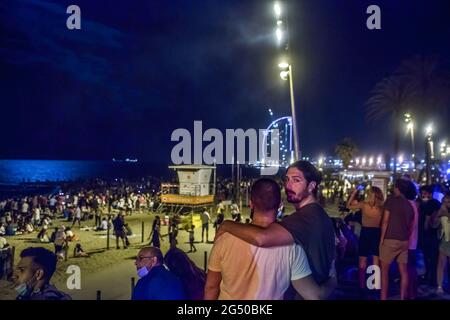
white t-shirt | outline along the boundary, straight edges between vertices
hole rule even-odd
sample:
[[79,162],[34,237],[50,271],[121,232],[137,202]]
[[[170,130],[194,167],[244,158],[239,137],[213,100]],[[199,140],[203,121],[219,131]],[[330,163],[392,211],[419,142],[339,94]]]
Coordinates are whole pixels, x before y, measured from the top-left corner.
[[201,216],[202,224],[206,224],[209,223],[210,219],[210,216],[208,212],[207,211],[203,211],[205,212],[202,212]]
[[22,205],[22,213],[27,213],[29,208],[29,207],[28,203],[24,202]]
[[58,201],[54,198],[51,198],[49,202],[50,206],[55,206],[57,202]]
[[77,219],[81,219],[81,211],[80,207],[77,207],[76,211],[76,215],[75,215]]
[[108,224],[106,220],[103,220],[101,223],[101,229],[103,230],[107,230],[108,228]]
[[3,249],[7,243],[7,241],[4,237],[0,237],[0,249]]
[[254,246],[228,233],[226,233],[216,240],[212,249],[209,260],[208,269],[215,272],[220,272],[222,276],[222,281],[220,285],[220,291],[219,300],[280,300],[282,299],[292,280],[297,280],[306,277],[311,274],[306,254],[300,245],[293,245],[267,248],[262,248]]

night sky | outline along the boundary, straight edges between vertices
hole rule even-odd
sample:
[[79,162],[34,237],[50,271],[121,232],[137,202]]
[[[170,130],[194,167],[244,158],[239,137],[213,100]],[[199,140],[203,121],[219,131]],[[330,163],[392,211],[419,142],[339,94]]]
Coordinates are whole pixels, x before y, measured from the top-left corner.
[[[276,117],[290,114],[289,85],[280,79],[278,70],[279,54],[274,35],[273,1],[251,0],[211,0],[79,1],[1,0],[0,5],[0,93],[1,97],[0,158],[23,159],[105,159],[129,157],[158,162],[169,162],[172,145],[170,134],[177,128],[193,129],[193,120],[203,120],[203,128],[265,128],[271,120],[267,108],[272,108]],[[364,105],[376,83],[393,72],[403,60],[418,54],[437,54],[445,61],[450,60],[450,0],[421,1],[301,0],[289,2],[290,45],[294,70],[294,85],[299,123],[300,147],[306,155],[332,154],[336,143],[346,137],[351,137],[361,151],[378,153],[392,150],[392,132],[388,118],[374,126],[366,122]],[[418,139],[423,136],[422,129],[430,119],[436,124],[439,138],[450,138],[449,119],[430,114],[429,119],[420,119]],[[374,3],[381,7],[382,30],[366,29],[366,7]],[[66,29],[66,9],[72,3],[81,7],[82,30]],[[406,136],[402,144],[402,151],[410,150]]]

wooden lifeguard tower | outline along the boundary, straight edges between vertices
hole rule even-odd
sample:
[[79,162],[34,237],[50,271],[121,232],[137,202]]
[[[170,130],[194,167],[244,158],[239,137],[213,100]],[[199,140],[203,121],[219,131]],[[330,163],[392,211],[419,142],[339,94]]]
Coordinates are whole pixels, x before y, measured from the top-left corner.
[[[179,214],[188,211],[192,212],[199,207],[211,207],[214,203],[215,190],[216,170],[216,166],[196,165],[178,165],[174,166],[169,166],[170,169],[174,169],[177,173],[178,179],[178,184],[168,183],[161,183],[161,204],[157,211],[161,211],[165,208],[168,208],[171,213]],[[213,175],[213,183],[210,182]]]

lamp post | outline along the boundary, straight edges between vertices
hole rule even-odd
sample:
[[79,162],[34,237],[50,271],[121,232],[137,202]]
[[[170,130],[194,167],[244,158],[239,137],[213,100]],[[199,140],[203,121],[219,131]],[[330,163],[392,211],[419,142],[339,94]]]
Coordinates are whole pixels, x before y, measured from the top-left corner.
[[[290,90],[291,110],[292,126],[294,146],[294,160],[298,160],[301,158],[297,128],[297,120],[295,108],[295,102],[293,84],[293,69],[291,64],[284,61],[279,64],[279,66],[282,70],[280,75],[283,80],[288,80],[289,77]],[[282,43],[286,43],[286,47],[285,45],[283,50],[288,51],[289,49],[288,39],[283,36],[284,27],[284,23],[282,19],[283,13],[282,7],[280,1],[276,1],[274,4],[274,9],[276,21],[276,31],[275,33],[277,40],[278,45],[281,46]],[[288,27],[286,22],[286,32]]]
[[431,159],[433,156],[433,144],[432,137],[433,129],[432,125],[429,125],[426,129],[425,149],[426,161],[426,182],[428,186],[431,182]]
[[416,169],[416,155],[415,148],[414,129],[414,123],[412,118],[410,114],[406,112],[405,117],[405,121],[407,124],[407,129],[410,133],[411,137],[412,155],[412,160],[414,164],[414,169]]
[[280,77],[286,81],[289,77],[290,87],[291,112],[292,120],[292,126],[294,146],[294,156],[295,160],[299,160],[301,156],[299,146],[299,142],[297,128],[297,122],[295,106],[295,101],[293,85],[293,80],[292,65],[285,62],[279,64],[280,69],[284,69],[280,73]]

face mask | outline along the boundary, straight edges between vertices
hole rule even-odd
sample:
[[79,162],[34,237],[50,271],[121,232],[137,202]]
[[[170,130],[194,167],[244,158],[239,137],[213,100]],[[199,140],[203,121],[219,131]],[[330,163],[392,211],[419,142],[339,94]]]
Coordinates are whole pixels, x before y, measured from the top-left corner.
[[149,272],[146,266],[143,267],[137,270],[137,275],[141,278],[145,277],[148,273]]
[[23,283],[19,285],[20,286],[15,287],[15,291],[17,292],[18,296],[25,296],[26,294],[29,290],[29,289],[26,283]]

